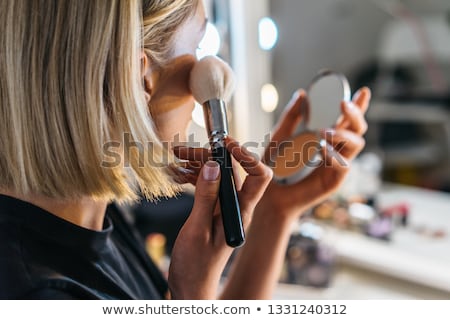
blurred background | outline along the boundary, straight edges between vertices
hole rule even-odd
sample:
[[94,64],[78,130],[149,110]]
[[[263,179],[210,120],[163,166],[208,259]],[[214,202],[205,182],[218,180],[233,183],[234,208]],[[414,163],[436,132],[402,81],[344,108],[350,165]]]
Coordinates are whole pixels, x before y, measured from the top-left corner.
[[[311,80],[320,70],[329,69],[345,74],[353,91],[363,86],[371,87],[373,96],[371,106],[366,118],[369,124],[366,147],[354,164],[348,179],[337,195],[308,212],[294,228],[276,298],[287,299],[444,299],[450,298],[450,111],[450,1],[443,0],[206,0],[210,25],[198,53],[199,57],[211,54],[218,55],[230,63],[237,77],[237,87],[233,100],[229,105],[229,117],[232,135],[258,153],[262,151],[268,135],[295,90],[308,87]],[[162,201],[157,204],[143,204],[136,208],[136,223],[147,240],[149,251],[157,254],[164,242],[166,261],[179,228],[188,215],[193,195],[188,191],[177,200]],[[207,144],[202,110],[199,106],[194,112],[191,133],[194,140]],[[166,222],[155,216],[165,216]]]

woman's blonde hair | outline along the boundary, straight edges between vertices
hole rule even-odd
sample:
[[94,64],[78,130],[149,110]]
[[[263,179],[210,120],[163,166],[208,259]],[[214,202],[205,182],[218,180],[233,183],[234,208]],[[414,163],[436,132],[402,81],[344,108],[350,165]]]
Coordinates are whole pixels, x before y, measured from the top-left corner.
[[160,66],[165,64],[168,58],[171,54],[171,49],[173,48],[174,34],[179,26],[195,13],[199,0],[143,0],[143,44],[145,52],[152,62]]
[[[98,199],[135,200],[139,191],[150,198],[174,195],[176,188],[166,173],[170,158],[155,133],[146,103],[140,76],[140,53],[142,49],[142,0],[65,0],[8,0],[0,2],[0,188],[21,194],[38,194],[60,199],[72,199],[88,195]],[[157,3],[168,2],[175,4],[181,1],[149,1]],[[165,17],[177,8],[172,7]]]

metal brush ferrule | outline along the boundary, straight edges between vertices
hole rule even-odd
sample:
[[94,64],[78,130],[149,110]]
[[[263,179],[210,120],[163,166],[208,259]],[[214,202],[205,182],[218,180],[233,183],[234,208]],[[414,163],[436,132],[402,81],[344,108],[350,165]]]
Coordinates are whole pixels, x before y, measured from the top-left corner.
[[205,122],[210,144],[212,149],[215,149],[219,147],[225,147],[224,138],[228,137],[228,123],[227,118],[226,105],[223,100],[216,99],[212,99],[205,102],[203,106]]

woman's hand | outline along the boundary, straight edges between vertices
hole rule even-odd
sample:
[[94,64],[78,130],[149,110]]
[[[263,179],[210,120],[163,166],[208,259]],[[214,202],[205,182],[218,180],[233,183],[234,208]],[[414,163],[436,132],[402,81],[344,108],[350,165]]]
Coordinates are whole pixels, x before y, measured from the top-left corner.
[[[209,161],[202,165],[209,157],[208,151],[204,149],[176,148],[175,153],[181,158],[199,159],[199,162],[191,161],[191,167],[198,175],[196,182],[196,187],[194,204],[191,214],[181,230],[173,248],[169,273],[169,286],[172,298],[177,299],[216,299],[220,277],[233,249],[226,245],[219,205],[217,204],[220,176],[220,169],[217,163],[213,161]],[[272,171],[255,158],[244,148],[239,146],[235,140],[227,139],[227,149],[248,174],[243,182],[237,181],[239,200],[244,227],[249,225],[254,208],[264,192],[272,177]],[[195,175],[187,175],[187,180],[193,180]]]
[[[365,141],[362,136],[367,131],[367,124],[364,118],[364,114],[368,108],[371,94],[369,88],[361,88],[354,96],[352,102],[341,102],[342,115],[335,128],[323,130],[322,137],[327,142],[326,147],[322,149],[323,162],[309,176],[293,185],[282,185],[272,180],[258,207],[267,212],[274,212],[286,218],[296,218],[303,212],[328,197],[339,188],[350,168],[350,163],[364,147]],[[300,89],[293,98],[276,127],[273,133],[270,146],[266,151],[264,158],[269,159],[277,149],[276,146],[290,139],[301,119],[301,110],[308,102],[306,93]]]
[[[363,116],[368,107],[370,96],[370,90],[364,87],[355,95],[352,103],[342,103],[342,111],[343,115],[334,129],[325,130],[324,137],[333,150],[325,149],[323,153],[324,161],[314,172],[305,179],[293,185],[280,185],[272,180],[255,209],[254,217],[251,226],[247,229],[246,243],[237,255],[222,294],[223,299],[270,299],[276,285],[283,263],[287,246],[291,232],[291,222],[308,208],[326,198],[338,188],[343,181],[349,169],[349,162],[362,150],[364,143],[362,136],[368,128]],[[290,104],[274,132],[272,141],[265,156],[270,157],[270,148],[277,145],[291,137],[301,119],[300,109],[307,100],[305,92],[299,92]],[[186,166],[192,173],[186,180],[192,182],[198,173],[198,166],[208,158],[208,150],[183,148],[174,151],[179,158],[189,160]],[[219,262],[213,260],[216,254],[222,257],[228,256],[231,250],[224,245],[223,234],[220,227],[219,245],[220,253],[211,248],[210,260],[205,255],[207,261],[215,270],[211,275],[217,274],[219,269],[223,269],[224,259]],[[251,175],[246,178],[247,186],[245,192],[249,199],[254,191],[258,193],[263,189],[258,180],[247,183]],[[201,283],[207,276],[199,272],[194,265],[194,283]],[[192,270],[188,269],[183,273],[188,277]],[[245,215],[247,225],[250,215],[247,211]],[[268,177],[261,167],[260,175]],[[212,296],[216,292],[204,292],[208,296]],[[244,159],[234,156],[237,160],[242,161]],[[259,200],[259,195],[252,200]],[[204,288],[209,288],[205,281]],[[186,255],[192,251],[185,250]],[[259,181],[268,182],[264,178]],[[201,260],[197,266],[205,262]],[[201,248],[210,246],[204,244]]]
[[[337,151],[325,150],[323,155],[324,161],[313,173],[303,180],[293,185],[281,185],[272,181],[256,208],[252,222],[247,232],[247,239],[246,243],[234,260],[233,266],[228,276],[228,280],[221,297],[228,299],[270,299],[276,287],[285,257],[287,247],[292,231],[291,224],[305,210],[327,197],[339,187],[349,169],[348,164],[364,146],[363,134],[367,128],[363,115],[367,108],[370,98],[370,91],[366,87],[357,93],[353,100],[354,107],[349,103],[342,103],[342,111],[343,115],[333,130],[325,130],[331,133],[323,135],[328,144]],[[270,156],[270,147],[290,139],[301,119],[300,109],[307,101],[305,92],[299,92],[294,98],[275,130],[266,157]]]

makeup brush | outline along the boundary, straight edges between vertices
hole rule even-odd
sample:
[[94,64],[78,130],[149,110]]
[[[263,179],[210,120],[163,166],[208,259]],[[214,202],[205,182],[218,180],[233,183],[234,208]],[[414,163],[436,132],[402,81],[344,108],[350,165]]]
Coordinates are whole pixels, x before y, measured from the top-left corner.
[[195,64],[191,72],[190,79],[190,88],[193,95],[196,100],[203,105],[205,121],[213,158],[220,165],[221,175],[219,194],[219,198],[226,241],[229,246],[236,247],[243,245],[245,239],[236,188],[233,174],[231,157],[225,146],[224,140],[228,135],[228,126],[226,108],[226,103],[232,95],[234,88],[234,75],[229,65],[222,60],[214,56],[206,56]]

